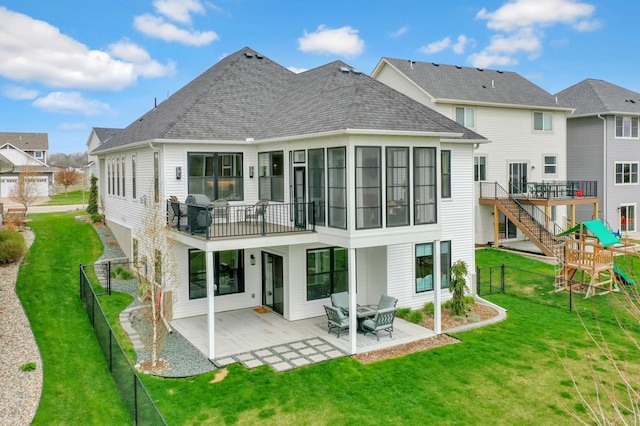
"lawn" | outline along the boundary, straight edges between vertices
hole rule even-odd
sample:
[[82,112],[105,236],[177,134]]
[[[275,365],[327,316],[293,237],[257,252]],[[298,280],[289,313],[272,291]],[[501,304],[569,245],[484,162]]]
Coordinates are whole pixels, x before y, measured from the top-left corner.
[[89,197],[90,191],[84,191],[84,199],[82,190],[74,190],[67,193],[63,191],[51,196],[49,201],[42,204],[51,206],[58,205],[67,205],[88,204]]
[[[229,366],[229,376],[220,382],[212,383],[215,373],[182,379],[165,379],[144,375],[142,379],[168,423],[172,425],[260,424],[531,424],[576,424],[570,413],[585,413],[570,379],[570,372],[576,376],[583,392],[593,394],[587,356],[595,352],[576,311],[590,329],[596,328],[594,309],[599,313],[600,327],[617,356],[637,366],[640,361],[639,351],[632,349],[614,319],[615,302],[621,300],[616,294],[585,299],[574,297],[574,311],[569,311],[567,292],[553,292],[553,281],[529,271],[553,271],[554,267],[496,250],[478,251],[478,265],[515,264],[523,270],[508,274],[507,294],[496,294],[486,298],[508,309],[508,319],[500,323],[455,335],[462,343],[366,365],[348,357],[333,360],[277,374],[267,366],[250,370],[238,365]],[[34,424],[128,424],[128,415],[119,398],[79,300],[77,264],[95,261],[100,251],[98,238],[89,224],[74,222],[72,214],[33,215],[37,237],[27,263],[21,270],[18,287],[43,354],[45,377],[44,395]],[[596,368],[607,383],[618,383],[610,364],[595,354]],[[115,325],[118,312],[129,302],[124,298],[109,298],[105,309]]]

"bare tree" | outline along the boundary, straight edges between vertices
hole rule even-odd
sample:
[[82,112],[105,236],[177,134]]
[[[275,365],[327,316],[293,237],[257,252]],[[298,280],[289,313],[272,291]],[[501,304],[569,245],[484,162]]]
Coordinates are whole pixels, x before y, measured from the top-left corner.
[[79,172],[73,169],[61,169],[55,174],[55,178],[56,182],[57,182],[65,187],[65,193],[68,197],[68,187],[77,184],[79,181],[81,176]]
[[139,292],[141,300],[147,305],[147,312],[148,326],[141,335],[143,341],[150,353],[150,360],[144,360],[139,363],[142,369],[149,371],[160,371],[167,367],[166,363],[160,360],[159,356],[162,351],[166,336],[171,330],[167,317],[167,312],[171,307],[167,301],[168,297],[177,286],[176,265],[173,253],[174,241],[168,237],[168,229],[166,225],[166,214],[161,203],[153,203],[146,211],[139,234],[138,245],[139,260],[136,266],[139,282]]
[[38,196],[39,176],[35,167],[31,165],[27,165],[22,167],[18,176],[17,181],[9,193],[9,198],[14,201],[24,206],[25,210],[25,214],[28,209],[36,200]]

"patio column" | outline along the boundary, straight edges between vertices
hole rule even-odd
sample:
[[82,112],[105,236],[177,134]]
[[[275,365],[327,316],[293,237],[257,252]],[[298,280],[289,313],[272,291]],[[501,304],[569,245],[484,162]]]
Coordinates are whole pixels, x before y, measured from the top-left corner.
[[348,248],[348,272],[349,278],[348,282],[349,302],[349,328],[350,354],[356,354],[357,332],[356,291],[356,249],[352,248]]
[[209,350],[208,351],[208,359],[215,359],[215,335],[214,300],[215,290],[214,273],[213,252],[208,251],[205,252],[206,284],[208,299],[208,312],[207,317]]
[[494,210],[493,214],[494,218],[494,236],[493,247],[497,248],[498,246],[499,248],[499,229],[500,213],[498,208],[497,205],[494,205],[493,210]]
[[433,275],[434,279],[432,280],[434,285],[434,330],[437,335],[442,334],[441,315],[442,308],[441,305],[441,267],[440,244],[440,240],[435,240],[433,243]]

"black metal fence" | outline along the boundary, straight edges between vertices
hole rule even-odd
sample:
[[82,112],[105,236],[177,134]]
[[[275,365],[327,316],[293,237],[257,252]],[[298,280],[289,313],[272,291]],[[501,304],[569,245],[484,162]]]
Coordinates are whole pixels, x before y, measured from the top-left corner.
[[135,369],[130,363],[111,328],[87,276],[87,269],[93,268],[93,265],[80,265],[80,296],[84,307],[87,313],[114,380],[119,390],[123,400],[129,411],[133,420],[136,425],[163,425],[167,424],[141,381]]
[[483,296],[498,293],[509,293],[509,289],[517,286],[535,288],[548,286],[553,284],[555,280],[555,276],[508,266],[503,264],[495,266],[481,267],[476,268],[476,291],[479,296]]

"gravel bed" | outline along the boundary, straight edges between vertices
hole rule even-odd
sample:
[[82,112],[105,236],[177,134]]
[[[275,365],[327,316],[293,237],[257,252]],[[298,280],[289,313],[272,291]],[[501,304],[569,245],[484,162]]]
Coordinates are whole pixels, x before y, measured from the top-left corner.
[[[36,413],[42,393],[43,379],[43,369],[41,356],[27,318],[21,303],[15,292],[15,285],[20,263],[16,263],[0,267],[0,425],[29,425]],[[30,229],[25,229],[22,233],[28,247],[33,243],[34,235]],[[35,369],[31,371],[22,371],[20,367],[29,363],[35,363]]]

